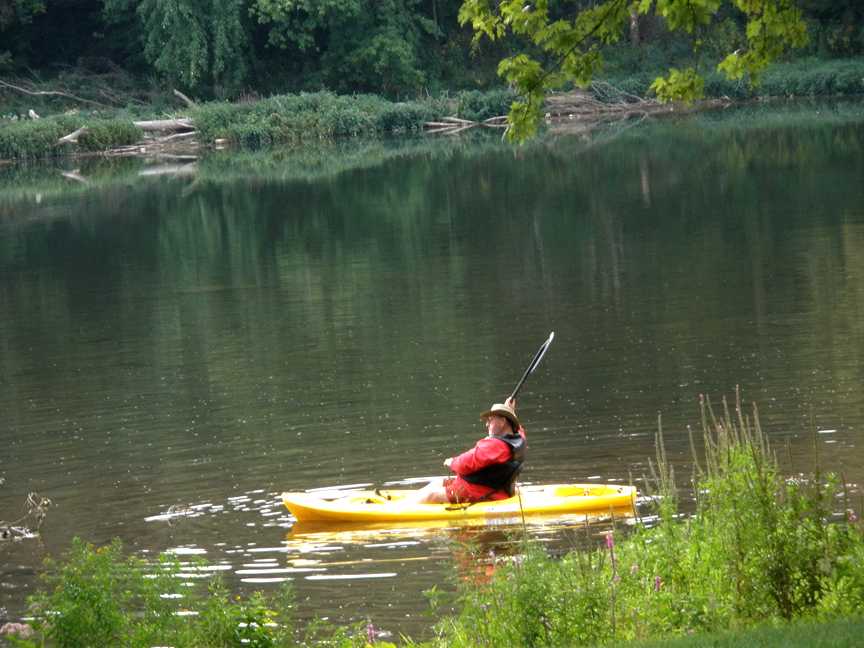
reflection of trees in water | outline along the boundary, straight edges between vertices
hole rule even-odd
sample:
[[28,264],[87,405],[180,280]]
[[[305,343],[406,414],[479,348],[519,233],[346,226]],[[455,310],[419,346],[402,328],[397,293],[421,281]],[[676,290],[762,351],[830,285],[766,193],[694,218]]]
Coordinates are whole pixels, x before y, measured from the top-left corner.
[[[442,409],[456,412],[445,426],[477,408],[477,394],[494,394],[524,362],[511,338],[566,323],[571,347],[604,394],[606,413],[633,409],[627,395],[669,384],[722,392],[740,380],[771,381],[784,372],[803,374],[812,363],[831,365],[830,381],[842,390],[855,380],[860,362],[862,276],[856,260],[864,135],[859,125],[775,129],[713,127],[703,119],[570,140],[544,141],[514,152],[495,143],[390,149],[380,144],[331,156],[264,157],[263,176],[238,170],[221,157],[202,167],[196,183],[114,186],[82,196],[75,215],[6,226],[0,239],[0,309],[17,315],[0,324],[5,341],[0,368],[16,403],[62,398],[69,418],[90,420],[97,393],[112,381],[129,394],[150,395],[150,417],[179,404],[190,413],[193,428],[232,429],[227,412],[247,412],[263,445],[276,445],[285,419],[308,424],[343,423],[358,401],[394,418],[353,422],[365,431],[427,429]],[[313,392],[338,400],[343,410],[312,415]],[[570,400],[588,377],[568,375],[560,398]],[[405,403],[427,403],[426,411],[392,412],[394,394]],[[21,404],[6,412],[15,426],[34,420]],[[453,371],[452,364],[491,363],[491,371]],[[120,410],[136,404],[130,395]]]

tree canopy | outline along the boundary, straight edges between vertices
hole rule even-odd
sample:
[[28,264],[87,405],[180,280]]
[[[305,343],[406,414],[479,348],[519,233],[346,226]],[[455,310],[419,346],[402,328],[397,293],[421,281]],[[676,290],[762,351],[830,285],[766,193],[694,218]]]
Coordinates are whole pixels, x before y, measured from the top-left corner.
[[0,75],[33,74],[43,79],[68,69],[126,70],[142,83],[169,84],[198,98],[235,98],[243,94],[330,90],[342,93],[373,92],[392,98],[409,98],[445,90],[481,89],[508,84],[520,95],[512,110],[512,137],[529,136],[537,125],[544,92],[569,84],[585,84],[611,68],[634,72],[669,70],[651,86],[660,99],[692,99],[701,95],[704,71],[717,68],[730,77],[756,82],[767,64],[812,37],[808,54],[852,56],[864,53],[864,6],[859,0],[515,0],[0,0]]
[[[540,120],[543,99],[547,91],[571,83],[581,86],[588,85],[603,65],[602,47],[618,42],[630,27],[638,24],[639,16],[653,12],[662,17],[670,30],[692,34],[708,24],[729,5],[739,12],[746,36],[746,47],[729,53],[716,67],[730,78],[739,79],[747,75],[754,84],[766,66],[790,47],[800,47],[807,43],[807,31],[801,9],[790,0],[732,0],[727,3],[720,0],[609,0],[595,4],[575,1],[570,3],[547,0],[465,0],[458,17],[461,23],[470,23],[475,33],[475,41],[484,37],[494,40],[514,35],[530,42],[531,50],[502,59],[497,72],[515,88],[521,98],[512,105],[508,135],[513,139],[524,139],[534,133]],[[703,81],[694,66],[681,70],[672,68],[666,77],[657,78],[651,87],[660,99],[692,101],[703,96]]]

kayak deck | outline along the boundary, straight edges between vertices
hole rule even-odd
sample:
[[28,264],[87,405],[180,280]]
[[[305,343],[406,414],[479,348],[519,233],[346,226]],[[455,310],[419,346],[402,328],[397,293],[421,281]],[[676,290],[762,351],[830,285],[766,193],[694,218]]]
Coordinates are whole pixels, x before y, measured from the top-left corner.
[[414,490],[343,491],[311,492],[286,492],[282,494],[283,503],[299,521],[355,521],[359,522],[436,520],[510,517],[580,512],[596,512],[611,509],[634,509],[636,489],[631,486],[592,484],[552,484],[520,486],[515,497],[502,500],[455,504],[422,504],[413,502]]

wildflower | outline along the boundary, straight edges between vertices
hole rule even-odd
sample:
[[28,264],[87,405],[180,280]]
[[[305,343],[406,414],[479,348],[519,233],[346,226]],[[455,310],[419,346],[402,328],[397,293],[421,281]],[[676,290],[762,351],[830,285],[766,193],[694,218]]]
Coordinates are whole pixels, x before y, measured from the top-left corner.
[[848,523],[854,523],[858,521],[858,517],[855,512],[855,511],[851,509],[847,509],[846,514]]
[[0,628],[0,636],[4,636],[11,637],[16,636],[21,639],[27,639],[33,636],[33,628],[27,624],[10,622],[3,624]]
[[369,622],[366,627],[367,635],[367,642],[370,644],[374,643],[378,634],[378,633],[373,623]]
[[654,590],[655,592],[659,592],[662,588],[663,582],[662,578],[658,575],[659,576],[655,576],[654,583]]
[[606,534],[605,538],[606,542],[606,545],[609,550],[612,550],[614,547],[614,540],[613,535],[611,532]]
[[638,574],[639,568],[638,564],[633,563],[630,568],[630,575],[632,576],[636,576],[634,575]]

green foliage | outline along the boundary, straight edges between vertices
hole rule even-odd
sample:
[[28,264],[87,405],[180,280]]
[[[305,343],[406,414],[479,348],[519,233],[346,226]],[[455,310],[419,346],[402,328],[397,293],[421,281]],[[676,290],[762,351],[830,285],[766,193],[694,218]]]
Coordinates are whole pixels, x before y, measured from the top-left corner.
[[118,21],[135,15],[139,21],[145,56],[154,69],[171,81],[190,91],[211,92],[216,95],[237,91],[246,80],[248,71],[249,31],[246,25],[247,14],[245,3],[240,0],[147,0],[137,3],[126,0],[105,0],[105,12],[109,20]]
[[72,131],[66,129],[61,121],[44,119],[37,121],[23,121],[13,122],[0,128],[0,159],[31,159],[50,155],[57,150],[57,140]]
[[102,151],[119,146],[134,144],[142,139],[143,132],[129,121],[121,120],[102,120],[93,122],[88,126],[88,130],[79,139],[78,145],[82,150],[93,151]]
[[661,101],[666,102],[677,99],[690,104],[704,95],[704,80],[692,67],[685,70],[679,70],[672,68],[667,78],[658,77],[652,84],[649,89],[656,94]]
[[864,622],[857,613],[852,618],[818,623],[805,621],[787,624],[768,624],[751,629],[717,633],[702,634],[680,637],[614,644],[618,648],[738,648],[744,646],[764,648],[854,648],[861,643],[860,637],[864,631]]
[[859,95],[864,93],[864,58],[844,60],[830,60],[826,61],[807,59],[792,63],[776,64],[764,72],[760,85],[756,88],[740,81],[732,81],[717,73],[707,75],[705,79],[705,95],[712,97],[729,97],[735,99],[747,99],[761,96],[792,97],[818,97]]
[[226,138],[248,148],[258,148],[275,143],[294,143],[303,141],[322,140],[416,130],[426,121],[441,115],[442,107],[434,102],[410,102],[394,103],[372,95],[343,96],[325,92],[291,95],[279,95],[253,103],[233,105],[224,103],[204,104],[194,111],[193,116],[200,135],[204,139]]
[[4,30],[15,24],[25,24],[31,22],[34,16],[45,11],[45,4],[44,0],[4,0],[0,5],[0,30]]
[[[141,139],[142,132],[127,120],[107,120],[87,118],[80,118],[64,115],[47,119],[15,121],[0,128],[0,159],[31,159],[65,155],[79,150],[97,151],[134,143]],[[85,125],[88,130],[79,139],[78,146],[58,144],[58,139],[68,134]]]
[[[571,18],[562,18],[551,13],[547,0],[525,5],[521,0],[507,0],[493,5],[486,0],[465,0],[458,18],[462,24],[470,24],[477,40],[484,36],[494,41],[510,35],[527,39],[537,54],[523,52],[502,60],[497,72],[520,94],[520,100],[512,105],[508,135],[512,140],[523,140],[535,133],[542,114],[542,100],[546,91],[571,83],[585,87],[602,67],[600,47],[616,43],[637,16],[653,12],[664,19],[667,29],[691,34],[711,23],[724,7],[722,0],[696,0],[689,2],[670,0],[643,0],[633,3],[622,0],[610,0],[579,9]],[[746,47],[729,54],[717,67],[731,79],[747,78],[755,84],[763,70],[790,47],[800,47],[808,41],[802,12],[788,0],[733,0],[729,4],[746,23]],[[702,97],[703,83],[694,68],[683,72],[673,69],[667,78],[657,80],[652,87],[662,101],[693,100]],[[723,19],[729,32],[728,17]]]
[[372,92],[393,96],[418,91],[426,81],[426,76],[420,67],[421,45],[439,34],[437,25],[419,11],[415,0],[254,0],[252,11],[260,23],[268,27],[268,43],[291,56],[306,58],[307,65],[303,72],[338,92]]
[[774,66],[764,74],[763,82],[759,90],[767,95],[778,96],[819,96],[864,94],[864,59],[832,61],[820,61],[806,60]]
[[[271,600],[256,592],[247,599],[233,598],[218,578],[212,582],[206,596],[190,592],[178,575],[183,567],[176,559],[162,556],[155,565],[134,557],[124,557],[120,541],[98,548],[76,539],[68,555],[61,561],[48,561],[43,579],[45,588],[31,598],[31,611],[35,617],[33,624],[37,636],[32,640],[16,640],[20,646],[39,646],[44,641],[62,648],[75,648],[87,646],[137,646],[172,645],[177,647],[206,648],[251,646],[261,648],[295,645],[292,613],[293,601],[290,588],[284,588]],[[188,613],[181,616],[176,613],[181,609]]]
[[457,95],[458,105],[458,116],[474,121],[481,121],[489,118],[506,114],[516,97],[512,90],[496,90],[485,92],[475,90],[462,92]]
[[694,516],[681,520],[674,507],[674,483],[660,443],[656,476],[662,503],[655,527],[639,526],[623,540],[609,533],[606,548],[588,552],[574,551],[558,561],[547,556],[541,548],[529,545],[522,560],[498,567],[490,585],[477,589],[474,583],[460,587],[459,614],[437,626],[442,646],[502,645],[541,646],[571,646],[729,630],[770,621],[812,618],[832,619],[860,611],[864,601],[864,534],[854,518],[829,523],[838,500],[839,486],[834,477],[785,480],[780,475],[760,429],[755,408],[752,417],[744,416],[739,403],[732,413],[727,406],[718,419],[706,402],[703,407],[704,457],[697,461],[695,491],[699,496]]
[[32,24],[34,17],[45,12],[45,0],[0,0],[0,70],[12,67],[15,56],[26,52],[30,45],[21,34],[23,27],[28,27]]
[[[704,75],[704,97],[725,97],[737,100],[745,100],[760,97],[810,97],[851,96],[864,94],[864,58],[839,60],[804,59],[799,61],[774,64],[763,73],[759,87],[742,80],[730,80],[726,76],[715,71]],[[607,80],[615,87],[625,92],[645,97],[657,81],[651,72],[646,71],[611,77]]]
[[65,562],[48,561],[43,579],[47,589],[34,596],[30,602],[37,619],[33,623],[36,632],[58,646],[67,647],[98,645],[132,645],[133,638],[138,641],[157,640],[159,634],[177,634],[180,625],[169,596],[180,596],[180,582],[172,576],[180,569],[176,564],[164,563],[153,572],[153,578],[145,578],[145,564],[140,560],[123,558],[121,545],[118,541],[99,549],[76,540]]

